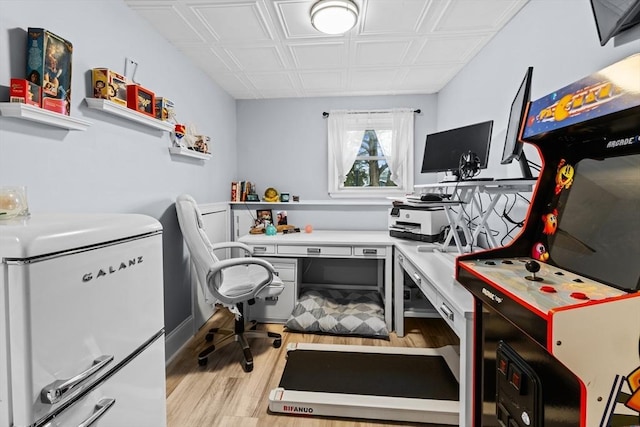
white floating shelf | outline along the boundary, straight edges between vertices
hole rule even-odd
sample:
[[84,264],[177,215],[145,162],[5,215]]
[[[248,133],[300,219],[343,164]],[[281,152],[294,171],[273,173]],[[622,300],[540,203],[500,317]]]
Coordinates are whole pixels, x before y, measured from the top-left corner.
[[96,98],[85,98],[88,107],[106,112],[153,128],[169,132],[174,129],[174,124],[156,119],[134,110],[108,100]]
[[168,148],[170,153],[178,155],[200,159],[207,160],[211,158],[211,153],[203,153],[185,148],[174,146]]
[[87,130],[92,123],[88,121],[61,114],[35,106],[23,103],[16,103],[6,102],[0,104],[0,112],[2,116],[23,119],[69,130]]

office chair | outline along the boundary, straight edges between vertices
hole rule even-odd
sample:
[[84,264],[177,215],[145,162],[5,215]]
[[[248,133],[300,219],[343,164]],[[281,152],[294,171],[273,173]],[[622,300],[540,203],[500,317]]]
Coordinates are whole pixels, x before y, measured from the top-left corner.
[[[178,220],[184,239],[190,253],[197,277],[210,304],[220,303],[229,309],[235,316],[234,329],[212,328],[206,336],[207,342],[213,342],[215,334],[223,336],[204,350],[198,354],[198,364],[202,366],[206,365],[210,354],[234,341],[240,344],[244,358],[242,365],[245,373],[253,370],[253,358],[246,338],[266,338],[273,339],[273,348],[279,348],[282,342],[280,334],[255,330],[255,322],[244,323],[243,308],[244,303],[252,305],[256,298],[276,297],[284,290],[284,286],[271,264],[263,259],[251,257],[252,252],[250,247],[239,242],[227,242],[212,244],[204,232],[201,213],[195,200],[190,195],[180,195],[175,202]],[[237,248],[243,251],[239,257],[222,260],[218,259],[213,251],[227,248]]]

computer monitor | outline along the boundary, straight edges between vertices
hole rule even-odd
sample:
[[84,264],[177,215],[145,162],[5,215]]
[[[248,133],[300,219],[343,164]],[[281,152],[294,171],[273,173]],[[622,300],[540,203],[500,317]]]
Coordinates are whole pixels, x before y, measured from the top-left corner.
[[519,160],[523,178],[533,178],[532,173],[525,155],[523,151],[523,145],[521,138],[530,102],[530,93],[533,67],[528,67],[523,80],[516,94],[511,106],[502,157],[501,164],[508,164],[515,160]]
[[493,125],[493,121],[491,120],[457,128],[448,130],[427,135],[421,171],[422,173],[437,172],[452,172],[454,175],[459,176],[460,157],[470,151],[478,157],[479,161],[479,168],[484,170],[487,166]]

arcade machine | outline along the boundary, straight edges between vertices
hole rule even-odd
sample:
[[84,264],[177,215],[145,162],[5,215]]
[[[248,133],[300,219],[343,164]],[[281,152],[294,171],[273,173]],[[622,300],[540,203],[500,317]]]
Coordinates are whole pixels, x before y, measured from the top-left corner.
[[523,230],[509,245],[493,250],[460,256],[456,265],[457,280],[474,295],[474,344],[473,425],[511,427],[609,427],[640,426],[640,55],[636,54],[529,104],[526,123],[521,124],[521,140],[534,145],[540,154],[543,164]]

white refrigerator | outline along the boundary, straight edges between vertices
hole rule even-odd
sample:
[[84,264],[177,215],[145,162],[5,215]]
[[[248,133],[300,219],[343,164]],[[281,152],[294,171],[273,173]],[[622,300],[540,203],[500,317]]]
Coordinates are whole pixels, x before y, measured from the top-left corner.
[[166,424],[164,345],[162,227],[154,218],[135,214],[33,214],[29,217],[0,220],[0,426],[17,427],[35,426],[162,427]]

